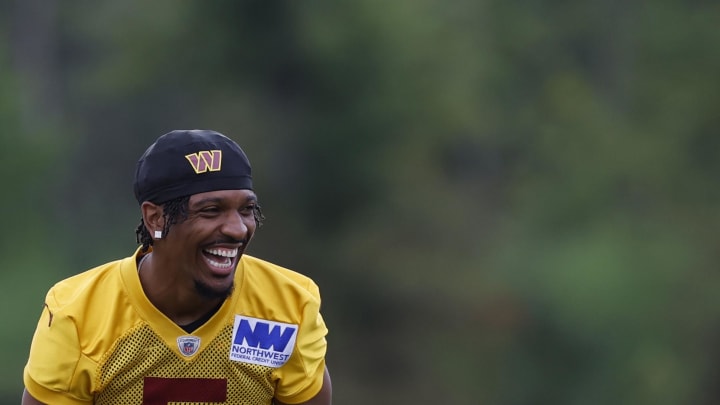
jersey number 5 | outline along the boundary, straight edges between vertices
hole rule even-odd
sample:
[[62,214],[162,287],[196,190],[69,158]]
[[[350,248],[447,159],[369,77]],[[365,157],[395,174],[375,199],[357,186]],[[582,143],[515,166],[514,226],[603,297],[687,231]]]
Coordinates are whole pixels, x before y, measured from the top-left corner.
[[193,402],[222,403],[226,401],[227,397],[227,379],[189,378],[169,378],[145,377],[143,391],[143,405],[166,405],[170,402]]

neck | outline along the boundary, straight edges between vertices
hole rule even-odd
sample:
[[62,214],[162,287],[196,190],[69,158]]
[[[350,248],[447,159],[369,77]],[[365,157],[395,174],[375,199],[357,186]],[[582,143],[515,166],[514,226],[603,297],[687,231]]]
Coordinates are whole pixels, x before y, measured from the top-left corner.
[[143,290],[149,301],[161,312],[176,324],[181,325],[188,325],[204,318],[209,319],[225,300],[225,298],[207,297],[199,293],[193,283],[181,282],[180,277],[167,277],[158,270],[156,259],[152,253],[148,253],[138,261],[138,273]]

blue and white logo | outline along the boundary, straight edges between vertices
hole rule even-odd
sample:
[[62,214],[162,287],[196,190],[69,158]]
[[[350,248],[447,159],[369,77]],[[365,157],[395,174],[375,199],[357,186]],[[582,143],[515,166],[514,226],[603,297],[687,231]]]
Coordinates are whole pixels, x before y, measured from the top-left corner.
[[235,361],[277,368],[285,364],[294,350],[298,327],[297,325],[278,322],[244,316],[236,315],[235,318],[229,359]]
[[200,344],[201,338],[194,336],[181,336],[177,338],[177,342],[180,353],[187,357],[194,355],[198,351]]

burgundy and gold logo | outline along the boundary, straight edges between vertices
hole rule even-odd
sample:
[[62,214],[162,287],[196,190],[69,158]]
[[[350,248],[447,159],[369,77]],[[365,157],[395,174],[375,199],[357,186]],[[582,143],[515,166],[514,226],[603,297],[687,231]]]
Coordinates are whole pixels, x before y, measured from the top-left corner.
[[196,173],[199,174],[209,171],[221,171],[222,154],[222,150],[211,150],[209,151],[200,151],[196,153],[186,155],[185,157],[190,163]]

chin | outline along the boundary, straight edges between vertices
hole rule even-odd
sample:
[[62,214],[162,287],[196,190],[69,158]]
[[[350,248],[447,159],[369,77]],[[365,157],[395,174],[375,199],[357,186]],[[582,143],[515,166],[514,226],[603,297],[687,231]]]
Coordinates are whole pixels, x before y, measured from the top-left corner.
[[226,287],[214,287],[202,282],[195,280],[195,288],[198,293],[202,296],[206,298],[213,299],[227,299],[232,293],[234,289],[234,283]]

